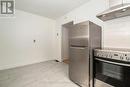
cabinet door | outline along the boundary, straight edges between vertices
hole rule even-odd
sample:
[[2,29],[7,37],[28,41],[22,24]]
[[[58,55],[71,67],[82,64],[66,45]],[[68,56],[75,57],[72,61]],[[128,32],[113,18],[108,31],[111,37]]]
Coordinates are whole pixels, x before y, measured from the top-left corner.
[[110,7],[115,6],[121,4],[122,4],[122,0],[109,0]]
[[87,87],[89,83],[89,51],[88,47],[70,47],[70,60],[69,71],[70,79],[74,82],[80,85],[80,86]]
[[124,3],[130,3],[130,0],[124,0]]

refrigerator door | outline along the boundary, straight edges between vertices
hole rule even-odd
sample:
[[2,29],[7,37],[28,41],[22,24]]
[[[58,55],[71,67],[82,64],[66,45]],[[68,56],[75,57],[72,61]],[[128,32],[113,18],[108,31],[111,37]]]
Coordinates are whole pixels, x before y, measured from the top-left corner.
[[75,83],[81,86],[82,87],[89,87],[89,51],[88,47],[70,47],[70,58],[69,73],[70,79]]

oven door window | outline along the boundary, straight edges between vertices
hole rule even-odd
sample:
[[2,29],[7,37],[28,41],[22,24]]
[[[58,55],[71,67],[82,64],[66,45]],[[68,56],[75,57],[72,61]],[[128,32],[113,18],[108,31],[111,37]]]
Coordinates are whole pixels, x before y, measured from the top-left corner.
[[95,65],[96,69],[95,73],[96,71],[95,75],[96,79],[98,79],[113,86],[118,87],[130,87],[130,67],[117,65],[115,64],[104,62],[97,60],[96,59],[96,64]]
[[119,80],[122,80],[123,78],[122,72],[123,73],[122,71],[123,69],[122,70],[123,67],[111,64],[105,63],[103,61],[102,66],[102,74],[109,77]]

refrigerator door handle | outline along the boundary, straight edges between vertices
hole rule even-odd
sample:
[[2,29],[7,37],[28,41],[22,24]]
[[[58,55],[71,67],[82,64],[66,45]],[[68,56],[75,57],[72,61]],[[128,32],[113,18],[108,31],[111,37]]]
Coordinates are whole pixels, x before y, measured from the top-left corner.
[[70,47],[70,49],[80,49],[84,50],[86,48],[84,47]]

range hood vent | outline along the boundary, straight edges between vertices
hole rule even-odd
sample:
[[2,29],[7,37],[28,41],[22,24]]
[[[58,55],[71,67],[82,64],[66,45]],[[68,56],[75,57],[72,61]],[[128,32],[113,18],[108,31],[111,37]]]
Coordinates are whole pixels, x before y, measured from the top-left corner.
[[130,16],[130,3],[123,3],[125,4],[121,4],[111,7],[107,10],[97,15],[98,18],[104,21],[105,21],[117,18],[128,16]]

